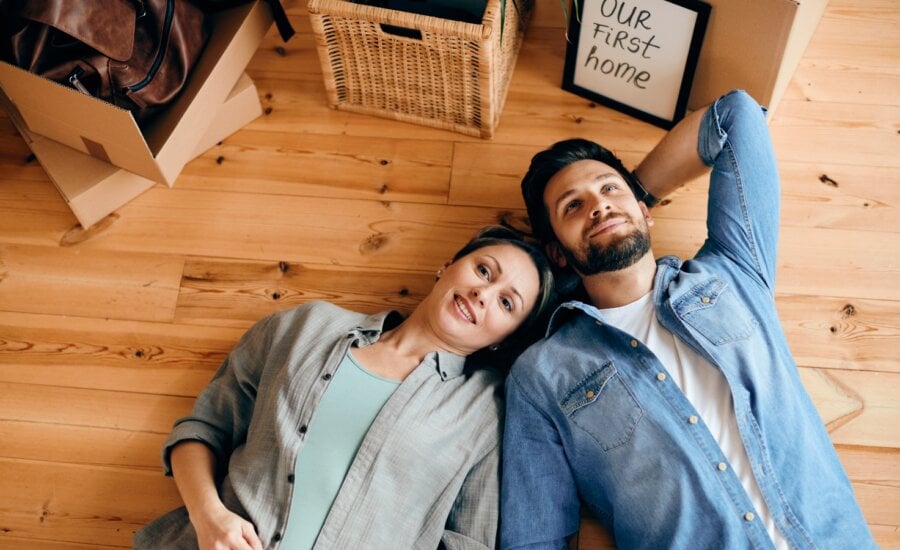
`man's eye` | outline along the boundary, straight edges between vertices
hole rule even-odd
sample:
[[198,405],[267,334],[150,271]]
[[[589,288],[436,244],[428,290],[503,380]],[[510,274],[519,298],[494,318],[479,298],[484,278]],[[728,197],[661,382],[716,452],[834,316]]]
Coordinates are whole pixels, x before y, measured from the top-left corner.
[[581,201],[579,200],[573,200],[566,204],[564,211],[567,213],[572,211],[576,209],[581,205]]
[[604,185],[603,190],[606,192],[612,191],[618,189],[618,186],[612,183]]

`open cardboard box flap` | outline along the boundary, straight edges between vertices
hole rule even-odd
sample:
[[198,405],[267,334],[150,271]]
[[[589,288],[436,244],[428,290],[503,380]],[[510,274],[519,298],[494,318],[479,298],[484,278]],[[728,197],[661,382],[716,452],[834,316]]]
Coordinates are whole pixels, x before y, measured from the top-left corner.
[[[33,134],[21,125],[21,121],[14,117],[13,121],[40,163],[83,227],[87,228],[155,185],[154,181],[115,166],[42,136]],[[256,88],[249,76],[243,74],[224,103],[215,110],[214,120],[200,140],[188,149],[191,159],[198,157],[217,143],[238,130],[260,115],[262,111]]]
[[30,133],[41,135],[152,180],[172,185],[185,164],[192,158],[194,147],[206,132],[221,106],[249,62],[272,23],[271,10],[263,1],[256,1],[212,15],[210,38],[183,91],[163,113],[149,124],[143,134],[130,112],[0,61],[0,85]]

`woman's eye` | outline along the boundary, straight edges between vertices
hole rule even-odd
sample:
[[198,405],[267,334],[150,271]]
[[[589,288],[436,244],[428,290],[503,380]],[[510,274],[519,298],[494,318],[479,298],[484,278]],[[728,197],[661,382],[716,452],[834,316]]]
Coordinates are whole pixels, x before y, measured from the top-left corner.
[[513,307],[513,305],[512,301],[507,298],[501,298],[501,303],[503,308],[507,311],[512,311]]
[[482,264],[478,264],[477,269],[478,272],[480,276],[489,280],[490,276],[490,270],[486,265]]

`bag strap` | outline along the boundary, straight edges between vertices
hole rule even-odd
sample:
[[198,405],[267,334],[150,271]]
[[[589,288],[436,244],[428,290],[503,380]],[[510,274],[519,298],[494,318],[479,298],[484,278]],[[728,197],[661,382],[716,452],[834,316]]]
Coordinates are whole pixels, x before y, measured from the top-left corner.
[[283,41],[286,42],[296,33],[288,18],[283,6],[279,0],[264,0],[269,4],[272,11],[274,21]]
[[[295,31],[280,1],[281,0],[264,0],[270,7],[276,26],[283,41],[286,42],[295,34]],[[211,11],[222,10],[248,3],[248,0],[196,0],[196,4],[206,11]]]

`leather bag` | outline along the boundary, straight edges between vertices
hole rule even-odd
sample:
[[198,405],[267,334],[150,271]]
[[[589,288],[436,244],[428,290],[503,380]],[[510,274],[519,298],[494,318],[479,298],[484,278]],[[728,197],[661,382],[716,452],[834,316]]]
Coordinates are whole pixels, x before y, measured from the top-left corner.
[[0,0],[0,13],[6,20],[8,61],[22,68],[132,111],[139,121],[144,121],[161,107],[173,100],[183,87],[208,38],[204,12],[188,0]]

